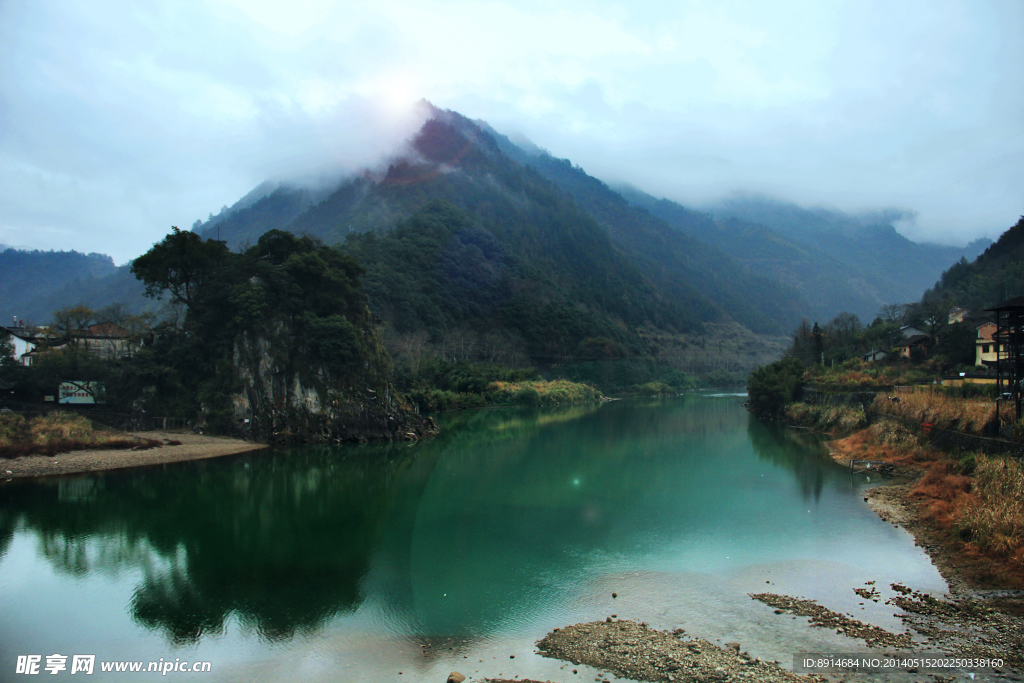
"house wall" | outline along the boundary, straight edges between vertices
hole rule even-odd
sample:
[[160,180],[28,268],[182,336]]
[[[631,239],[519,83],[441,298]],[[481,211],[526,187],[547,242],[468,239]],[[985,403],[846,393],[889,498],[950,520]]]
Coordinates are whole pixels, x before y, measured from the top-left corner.
[[993,336],[997,330],[997,326],[993,323],[987,323],[978,327],[978,337],[976,341],[976,366],[982,366],[988,363],[995,363],[998,359],[997,346],[992,340]]
[[965,384],[971,384],[994,385],[997,381],[997,377],[968,377],[964,378],[942,379],[940,383],[944,386],[961,386]]
[[976,366],[982,366],[991,363],[995,363],[999,357],[996,351],[997,345],[990,340],[978,339],[976,343]]
[[31,366],[31,357],[24,355],[35,349],[35,344],[32,343],[11,334],[7,341],[9,345],[13,347],[15,359],[19,360],[24,366]]

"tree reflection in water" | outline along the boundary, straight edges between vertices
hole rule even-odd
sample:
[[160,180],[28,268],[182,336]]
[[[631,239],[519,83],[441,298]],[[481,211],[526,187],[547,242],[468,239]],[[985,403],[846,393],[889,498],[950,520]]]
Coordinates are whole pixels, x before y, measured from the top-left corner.
[[314,448],[287,454],[287,462],[264,453],[238,457],[232,462],[198,462],[71,480],[92,483],[93,495],[72,500],[40,495],[37,487],[58,488],[60,481],[7,487],[0,512],[0,540],[9,541],[14,520],[39,532],[42,552],[57,570],[79,576],[138,568],[144,575],[131,603],[132,616],[143,625],[164,630],[171,641],[180,644],[198,641],[204,634],[221,632],[232,612],[267,640],[289,639],[298,631],[314,631],[337,613],[354,609],[359,603],[359,580],[367,571],[370,553],[391,499],[394,476],[406,460],[400,446],[364,449],[357,460],[325,457]]
[[851,483],[844,470],[831,459],[821,436],[814,434],[801,434],[779,423],[762,421],[751,415],[748,419],[748,434],[755,453],[761,459],[775,464],[789,471],[793,474],[805,500],[818,501],[826,483],[840,490],[850,489]]
[[[31,532],[47,562],[59,572],[82,578],[128,572],[135,592],[127,608],[138,625],[163,632],[174,644],[190,644],[220,632],[232,617],[266,642],[317,632],[339,615],[352,613],[367,601],[406,632],[472,638],[549,608],[595,572],[675,549],[674,566],[700,568],[704,552],[725,556],[757,545],[774,534],[809,533],[802,500],[819,499],[826,484],[849,489],[847,474],[828,460],[819,446],[752,419],[732,399],[679,399],[546,409],[480,410],[442,416],[442,435],[425,443],[351,447],[303,447],[101,475],[5,484],[0,495],[0,551],[21,528]],[[739,544],[725,552],[720,544]]]

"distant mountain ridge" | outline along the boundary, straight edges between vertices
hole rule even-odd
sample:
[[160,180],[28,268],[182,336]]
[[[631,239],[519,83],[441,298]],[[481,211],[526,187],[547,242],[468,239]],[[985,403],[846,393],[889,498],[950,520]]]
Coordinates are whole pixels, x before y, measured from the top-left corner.
[[86,254],[75,251],[60,251],[20,250],[7,248],[0,253],[0,321],[7,325],[15,318],[37,323],[48,322],[53,309],[78,301],[74,293],[78,290],[110,276],[118,271],[110,255],[95,253]]
[[827,320],[844,311],[854,312],[866,322],[873,319],[883,304],[913,301],[934,282],[948,265],[962,258],[973,259],[990,241],[979,239],[962,248],[913,242],[899,234],[891,224],[873,224],[837,211],[806,209],[791,203],[760,197],[739,197],[709,208],[709,212],[692,210],[666,199],[657,199],[634,188],[618,188],[631,203],[644,207],[676,228],[724,251],[756,273],[781,281],[796,288],[809,304],[806,316],[820,321]]
[[[484,123],[432,107],[429,119],[386,171],[368,172],[316,191],[277,182],[263,182],[229,208],[192,227],[199,235],[225,241],[234,251],[274,228],[315,236],[330,244],[358,243],[368,261],[365,282],[378,288],[370,303],[393,311],[416,297],[403,295],[380,275],[389,268],[390,277],[416,279],[410,265],[391,262],[358,236],[374,231],[384,236],[404,224],[403,239],[426,239],[443,234],[456,252],[502,281],[507,303],[530,287],[538,302],[564,308],[557,333],[581,341],[588,334],[621,335],[622,325],[632,329],[630,344],[637,345],[639,329],[692,331],[705,322],[733,320],[758,333],[787,334],[802,317],[825,321],[842,311],[852,311],[869,321],[884,303],[916,300],[950,265],[965,255],[969,259],[985,245],[978,241],[963,249],[914,243],[898,234],[891,224],[866,225],[856,217],[755,197],[735,198],[702,212],[628,188],[611,188],[566,159],[558,159],[530,143],[513,141]],[[4,308],[12,304],[40,322],[55,308],[82,300],[96,307],[123,300],[137,307],[150,304],[126,267],[104,270],[76,275],[73,268],[16,299],[4,296]],[[452,283],[474,281],[443,249],[436,256],[448,263],[448,271],[432,270],[437,292],[456,291],[474,301],[474,291]],[[471,322],[461,305],[450,304],[437,314],[448,328]],[[434,229],[441,215],[461,226],[455,232]],[[487,309],[499,317],[502,301]]]
[[925,298],[949,296],[956,305],[978,312],[1014,297],[1024,295],[1024,215],[1017,223],[1006,231],[979,256],[973,262],[963,259],[953,265],[941,275],[934,288],[925,294]]

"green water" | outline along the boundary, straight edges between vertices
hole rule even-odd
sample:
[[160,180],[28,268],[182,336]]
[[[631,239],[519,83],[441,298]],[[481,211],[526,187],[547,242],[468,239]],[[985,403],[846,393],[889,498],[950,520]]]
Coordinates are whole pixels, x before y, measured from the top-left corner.
[[[559,663],[532,655],[532,643],[555,626],[617,614],[710,638],[739,639],[753,653],[780,659],[795,650],[838,645],[837,636],[779,620],[745,593],[764,590],[804,595],[898,631],[891,606],[861,605],[851,589],[873,579],[941,593],[944,583],[907,534],[879,520],[861,500],[865,480],[832,463],[815,444],[750,418],[735,395],[549,409],[483,410],[441,416],[442,436],[425,443],[351,447],[303,447],[113,473],[3,484],[0,498],[0,681],[13,679],[17,655],[91,653],[99,660],[211,660],[217,680],[310,680],[442,680],[449,670],[570,680]],[[109,680],[148,676],[107,673]]]

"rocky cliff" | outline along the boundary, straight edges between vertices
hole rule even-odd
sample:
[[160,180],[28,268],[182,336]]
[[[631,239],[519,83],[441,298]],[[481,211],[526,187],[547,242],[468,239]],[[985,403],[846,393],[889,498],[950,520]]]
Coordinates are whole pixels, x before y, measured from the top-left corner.
[[[236,341],[233,365],[240,387],[232,396],[235,422],[246,436],[275,443],[299,442],[320,443],[413,440],[436,434],[438,430],[434,421],[413,411],[404,397],[396,391],[383,370],[388,365],[377,358],[363,360],[362,372],[343,378],[333,378],[330,370],[322,365],[303,363],[303,353],[274,354],[275,344],[267,338],[244,335]],[[371,344],[383,352],[371,331],[365,333],[372,337]]]

